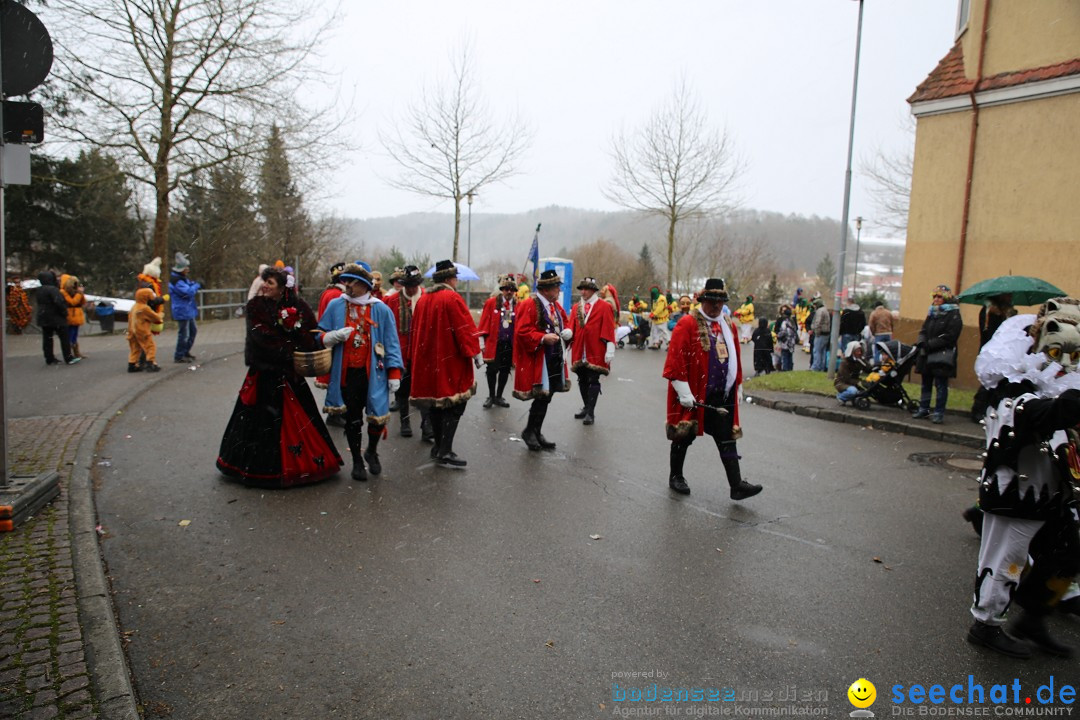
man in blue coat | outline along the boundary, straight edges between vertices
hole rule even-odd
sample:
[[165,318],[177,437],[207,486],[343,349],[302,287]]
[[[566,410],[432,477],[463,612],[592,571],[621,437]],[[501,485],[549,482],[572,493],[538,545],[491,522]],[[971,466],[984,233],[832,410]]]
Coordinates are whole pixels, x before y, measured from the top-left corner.
[[[319,328],[325,332],[351,327],[354,331],[345,342],[334,346],[332,363],[324,410],[328,414],[345,414],[345,432],[353,460],[352,479],[359,481],[366,480],[365,459],[372,475],[380,475],[381,467],[377,447],[390,416],[389,397],[400,388],[403,362],[394,316],[389,307],[371,293],[375,283],[366,264],[358,263],[348,264],[338,277],[345,288],[345,293],[329,302],[319,321]],[[362,453],[363,428],[365,409],[368,423],[368,449]]]
[[189,279],[190,261],[182,252],[176,252],[174,265],[171,269],[169,287],[171,302],[172,316],[178,326],[177,344],[174,356],[174,363],[188,363],[196,360],[190,352],[195,340],[197,329],[195,320],[198,313],[197,294],[202,287],[200,283]]

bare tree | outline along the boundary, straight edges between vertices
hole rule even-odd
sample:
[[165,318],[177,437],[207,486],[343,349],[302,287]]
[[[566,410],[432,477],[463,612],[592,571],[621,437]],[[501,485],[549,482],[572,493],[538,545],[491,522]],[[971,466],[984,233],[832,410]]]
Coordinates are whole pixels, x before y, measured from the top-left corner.
[[380,130],[380,140],[387,153],[400,167],[400,174],[387,180],[394,186],[417,194],[454,201],[453,260],[457,262],[463,199],[477,194],[485,186],[504,181],[518,172],[517,165],[533,137],[527,125],[515,115],[500,125],[496,124],[478,89],[471,50],[468,43],[462,43],[460,49],[451,55],[451,78],[438,86],[424,88],[421,95],[389,129]]
[[[70,90],[72,113],[52,119],[70,140],[105,149],[124,160],[126,172],[153,192],[155,212],[152,239],[152,253],[166,258],[171,195],[187,177],[237,159],[254,157],[263,150],[272,122],[286,130],[285,135],[324,153],[317,161],[324,161],[341,147],[311,144],[315,132],[327,134],[328,112],[298,105],[295,95],[299,87],[319,80],[309,64],[318,42],[331,22],[313,25],[310,18],[319,16],[310,0],[140,0],[53,0],[58,51],[54,70]],[[297,34],[297,27],[313,28],[308,35]]]
[[861,171],[869,181],[869,191],[876,208],[875,224],[882,228],[897,232],[900,236],[906,236],[909,210],[914,155],[915,121],[909,117],[906,122],[905,128],[909,137],[909,144],[905,150],[894,153],[888,153],[880,147],[870,159],[864,159],[860,164]]
[[726,130],[711,128],[704,112],[685,79],[680,79],[671,95],[633,135],[618,134],[612,142],[611,155],[614,162],[614,174],[605,193],[610,200],[628,209],[663,218],[667,223],[667,285],[672,286],[678,223],[683,221],[706,218],[729,210],[733,206],[732,191],[742,169]]
[[707,277],[723,277],[731,295],[755,293],[765,286],[776,271],[776,261],[767,244],[760,238],[745,237],[733,233],[722,223],[711,219],[685,223],[680,227],[677,246],[673,256],[674,268],[669,274],[676,279],[669,289],[674,292],[693,292],[700,289]]

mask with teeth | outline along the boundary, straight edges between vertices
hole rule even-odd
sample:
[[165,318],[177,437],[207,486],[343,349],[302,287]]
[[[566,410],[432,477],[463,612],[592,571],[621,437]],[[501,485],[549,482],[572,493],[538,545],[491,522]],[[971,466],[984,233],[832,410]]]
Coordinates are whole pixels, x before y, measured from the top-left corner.
[[1063,374],[1077,371],[1080,367],[1080,301],[1073,298],[1058,298],[1049,301],[1042,307],[1036,321],[1032,326],[1031,332],[1035,339],[1032,352],[1044,354],[1048,364],[1052,362],[1057,363],[1061,366]]

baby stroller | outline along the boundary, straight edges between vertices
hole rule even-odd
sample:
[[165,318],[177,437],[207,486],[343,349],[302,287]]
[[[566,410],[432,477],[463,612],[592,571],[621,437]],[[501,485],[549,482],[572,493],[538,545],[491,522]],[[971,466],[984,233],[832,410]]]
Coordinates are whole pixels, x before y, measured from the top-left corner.
[[620,314],[625,318],[630,332],[623,338],[618,341],[617,345],[620,349],[627,343],[640,350],[645,348],[648,342],[651,330],[651,325],[646,315],[639,313],[624,312]]
[[869,410],[871,398],[881,405],[906,408],[910,413],[918,410],[919,403],[908,395],[902,384],[903,379],[909,375],[915,364],[918,354],[918,347],[904,344],[897,340],[891,340],[875,343],[881,355],[879,364],[875,366],[865,379],[861,390],[851,401],[854,407],[861,410]]

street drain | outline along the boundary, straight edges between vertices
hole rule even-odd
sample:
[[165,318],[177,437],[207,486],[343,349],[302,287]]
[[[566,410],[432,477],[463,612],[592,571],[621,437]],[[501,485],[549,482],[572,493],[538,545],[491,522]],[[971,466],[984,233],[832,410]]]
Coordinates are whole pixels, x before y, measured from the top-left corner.
[[939,452],[941,453],[917,453],[909,455],[908,459],[921,465],[937,466],[946,469],[966,472],[982,470],[982,458],[980,454],[968,453]]

